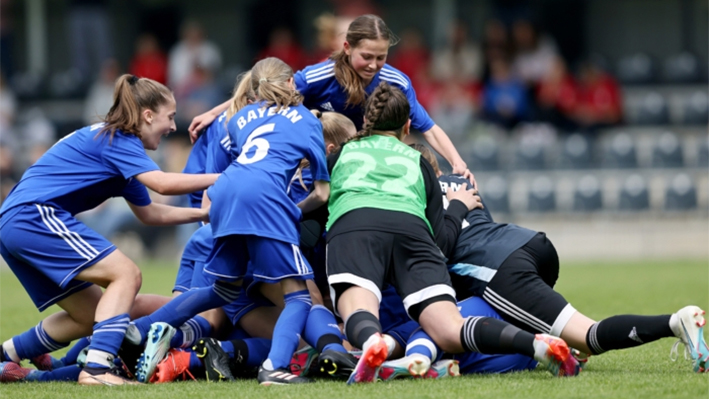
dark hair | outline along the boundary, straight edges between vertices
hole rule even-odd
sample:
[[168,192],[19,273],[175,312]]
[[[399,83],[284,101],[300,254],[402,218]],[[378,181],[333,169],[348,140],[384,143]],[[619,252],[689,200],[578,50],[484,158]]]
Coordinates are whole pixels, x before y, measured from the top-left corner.
[[401,90],[382,81],[373,92],[367,100],[365,106],[365,119],[362,129],[350,141],[360,139],[372,135],[374,131],[395,131],[398,135],[409,119],[410,111],[410,105],[406,96]]
[[108,134],[111,142],[116,130],[141,137],[140,128],[142,123],[141,114],[145,108],[157,112],[160,106],[174,100],[172,92],[164,85],[151,79],[138,77],[130,74],[124,74],[117,79],[114,92],[114,102],[104,119],[105,125],[98,134]]
[[[389,29],[385,23],[380,17],[370,14],[357,17],[349,26],[346,35],[346,40],[352,48],[357,47],[362,40],[387,40],[390,46],[395,45],[399,40]],[[335,61],[334,71],[336,79],[340,85],[344,88],[347,94],[346,106],[357,105],[364,103],[366,97],[364,85],[361,78],[351,65],[349,56],[345,52],[343,48],[331,55],[331,59]]]
[[440,168],[437,159],[432,150],[428,147],[422,144],[418,143],[414,143],[409,146],[420,152],[425,159],[431,164],[435,173],[438,174],[440,173]]
[[293,72],[290,66],[278,58],[272,57],[268,57],[257,62],[251,70],[251,89],[257,100],[266,102],[265,107],[269,107],[275,104],[278,112],[282,107],[287,107],[301,104],[303,100],[302,95],[288,86],[288,80],[293,77]]

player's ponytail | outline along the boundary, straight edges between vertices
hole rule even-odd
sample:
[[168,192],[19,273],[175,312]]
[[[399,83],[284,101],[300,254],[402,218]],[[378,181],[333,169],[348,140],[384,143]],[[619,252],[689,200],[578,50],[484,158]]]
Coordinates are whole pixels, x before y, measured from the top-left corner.
[[437,158],[436,157],[431,149],[424,145],[419,143],[409,145],[414,149],[420,152],[423,157],[430,163],[434,171],[437,175],[441,173]]
[[293,76],[293,71],[288,65],[278,58],[270,57],[259,61],[255,64],[251,71],[251,87],[255,96],[256,100],[264,102],[265,107],[270,107],[276,104],[276,111],[279,111],[282,107],[286,107],[298,105],[302,103],[303,99],[299,92],[290,86],[289,81]]
[[362,129],[350,140],[358,140],[362,138],[370,136],[378,132],[395,132],[399,136],[402,129],[409,119],[410,107],[407,97],[402,91],[397,88],[392,86],[385,82],[381,82],[367,100],[365,106],[365,119]]
[[[357,17],[349,26],[346,35],[346,40],[349,44],[351,48],[356,48],[362,40],[387,40],[390,46],[395,45],[399,40],[390,30],[382,19],[376,15],[368,14]],[[345,53],[344,49],[340,49],[330,57],[335,63],[334,68],[336,80],[345,90],[347,97],[346,106],[356,106],[364,103],[366,96],[364,82],[354,69],[351,64],[349,55]]]
[[237,80],[231,102],[227,111],[225,123],[228,123],[232,116],[234,115],[251,101],[255,100],[254,94],[251,88],[251,71],[247,71],[240,75]]
[[124,74],[117,79],[114,91],[114,102],[104,119],[105,125],[98,134],[109,134],[109,143],[113,139],[116,130],[141,137],[140,130],[142,124],[141,113],[145,108],[157,112],[160,106],[175,100],[172,92],[164,85],[151,79],[138,77],[130,74]]

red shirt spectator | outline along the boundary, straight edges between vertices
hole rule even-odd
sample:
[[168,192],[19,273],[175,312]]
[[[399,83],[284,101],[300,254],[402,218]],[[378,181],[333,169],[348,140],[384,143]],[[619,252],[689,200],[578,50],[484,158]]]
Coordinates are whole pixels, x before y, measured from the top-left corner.
[[275,57],[280,59],[290,66],[295,71],[299,70],[306,66],[307,60],[307,56],[303,50],[298,44],[295,39],[292,32],[286,28],[277,28],[270,35],[268,47],[261,51],[256,59],[260,60],[269,57]]
[[616,80],[611,76],[603,71],[597,66],[589,64],[583,67],[580,74],[581,80],[581,84],[579,94],[579,102],[577,114],[577,118],[579,122],[585,125],[605,125],[616,124],[620,122],[622,117],[622,105],[620,87]]
[[571,117],[576,110],[578,103],[578,87],[574,79],[568,72],[565,63],[559,56],[552,63],[551,68],[537,86],[537,100],[540,107],[547,109],[556,109],[564,115]]
[[139,37],[136,44],[136,52],[130,63],[129,72],[135,76],[152,79],[163,84],[167,84],[167,55],[160,49],[156,38],[149,34],[144,34]]
[[411,79],[414,86],[418,91],[421,77],[427,75],[422,71],[429,67],[430,57],[429,51],[424,45],[423,40],[419,32],[413,29],[408,29],[403,32],[402,37],[399,43],[399,47],[387,60],[388,63],[401,71]]

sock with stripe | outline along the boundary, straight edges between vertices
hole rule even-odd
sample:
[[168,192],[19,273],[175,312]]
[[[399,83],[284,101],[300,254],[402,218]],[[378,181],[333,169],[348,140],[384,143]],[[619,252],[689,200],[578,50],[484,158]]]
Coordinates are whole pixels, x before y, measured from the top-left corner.
[[347,339],[355,348],[364,349],[364,345],[371,336],[378,333],[382,334],[382,328],[379,320],[371,313],[363,309],[359,309],[352,313],[345,322],[345,331]]
[[347,351],[342,344],[342,336],[338,325],[332,312],[322,305],[313,305],[308,316],[305,326],[304,333],[304,337],[305,341],[321,353],[326,350],[334,350],[339,352],[346,353]]
[[629,348],[637,346],[657,340],[662,338],[675,336],[669,325],[671,315],[649,316],[627,315],[619,315],[604,319],[591,326],[586,335],[586,343],[594,356],[610,350]]
[[23,359],[31,359],[44,354],[52,352],[65,347],[70,343],[60,343],[51,338],[43,328],[43,322],[40,322],[38,325],[19,335],[12,338],[11,342],[7,342],[3,344],[3,350],[7,358],[17,362]]
[[308,316],[312,303],[308,290],[301,290],[284,296],[285,306],[278,319],[274,329],[271,348],[267,359],[263,364],[264,369],[269,370],[286,369],[290,363],[291,357],[296,350]]
[[461,342],[465,350],[469,352],[477,352],[485,354],[508,354],[519,353],[533,358],[535,353],[533,344],[535,338],[533,334],[522,330],[504,321],[489,317],[467,317],[460,332]]
[[76,365],[68,365],[70,366],[61,367],[51,371],[46,371],[34,370],[25,377],[24,381],[35,382],[71,381],[76,382],[80,373],[81,373],[82,369]]
[[89,345],[91,341],[91,336],[87,336],[89,337],[84,337],[79,339],[68,351],[65,356],[60,359],[60,360],[65,366],[74,365],[77,363],[78,356],[80,355],[81,351]]
[[406,347],[405,355],[408,356],[415,354],[420,354],[432,360],[432,362],[439,360],[443,352],[435,343],[431,337],[419,327],[410,337]]
[[184,293],[176,297],[159,309],[150,315],[138,319],[134,321],[135,327],[140,334],[140,342],[135,342],[132,334],[128,338],[135,344],[141,344],[145,342],[151,325],[156,322],[165,322],[173,327],[178,328],[190,319],[202,312],[211,309],[221,307],[236,300],[239,297],[240,287],[235,285],[220,281],[216,281],[212,286],[191,290]]
[[112,366],[114,359],[123,340],[130,321],[129,315],[124,313],[94,324],[92,337],[87,355],[86,367],[91,368],[108,368]]
[[196,343],[199,338],[208,337],[211,333],[211,324],[203,317],[198,315],[187,321],[175,331],[176,332],[171,341],[170,346],[173,348],[190,348]]

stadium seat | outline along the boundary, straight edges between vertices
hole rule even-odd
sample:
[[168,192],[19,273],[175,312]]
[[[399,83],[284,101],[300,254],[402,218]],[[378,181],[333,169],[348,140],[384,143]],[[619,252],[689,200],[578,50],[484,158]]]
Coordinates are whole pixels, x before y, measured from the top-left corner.
[[473,171],[493,171],[499,169],[499,154],[500,150],[498,144],[493,137],[483,136],[473,140],[468,148],[467,154],[470,161],[469,168]]
[[649,192],[646,180],[641,176],[637,174],[632,174],[626,178],[622,186],[620,194],[619,209],[626,211],[633,211],[649,209]]
[[592,167],[592,144],[590,139],[586,136],[578,133],[573,133],[564,140],[560,163],[560,167],[568,169],[584,169]]
[[683,52],[671,56],[665,59],[663,63],[662,77],[665,82],[672,83],[690,83],[698,81],[700,78],[700,69],[698,60],[694,55],[688,52]]
[[653,167],[666,168],[676,168],[684,166],[684,160],[682,148],[678,135],[668,131],[661,134],[654,146],[653,152],[652,165]]
[[705,136],[700,140],[697,161],[697,167],[704,168],[709,167],[709,137]]
[[659,93],[654,92],[647,92],[639,101],[637,112],[633,121],[635,124],[642,125],[658,125],[667,124],[669,120],[669,113],[666,99]]
[[637,53],[623,57],[618,61],[617,68],[617,75],[619,80],[624,84],[637,84],[652,83],[655,78],[655,67],[653,59],[649,55],[642,53]]
[[706,125],[709,121],[709,95],[706,90],[699,90],[683,98],[683,112],[682,123],[689,125]]
[[602,202],[601,186],[597,177],[593,175],[584,175],[578,182],[575,189],[574,195],[573,210],[583,212],[596,211],[601,209],[603,205]]
[[517,144],[517,147],[515,153],[515,165],[518,170],[540,170],[545,168],[545,158],[544,145],[540,139],[533,135],[524,135]]
[[551,178],[547,176],[539,176],[533,180],[528,192],[528,210],[532,212],[550,212],[555,210],[556,206],[555,186]]
[[603,166],[607,168],[620,168],[625,169],[637,167],[636,146],[631,136],[626,133],[618,133],[607,143],[604,154]]
[[673,177],[670,181],[666,189],[665,196],[665,210],[684,210],[695,209],[697,206],[697,190],[690,177],[685,173],[680,173]]
[[510,213],[509,200],[509,191],[507,182],[503,177],[495,176],[485,182],[482,188],[481,194],[487,208],[490,212],[503,213]]

